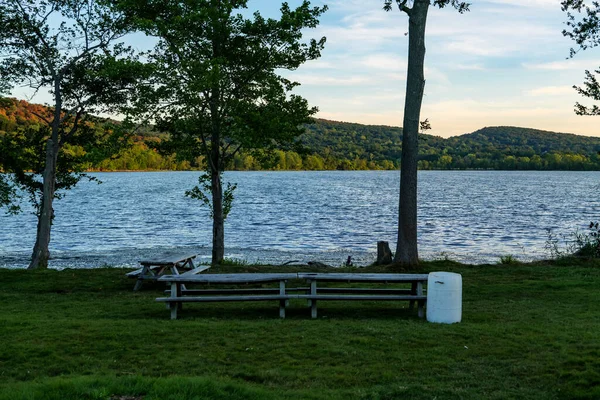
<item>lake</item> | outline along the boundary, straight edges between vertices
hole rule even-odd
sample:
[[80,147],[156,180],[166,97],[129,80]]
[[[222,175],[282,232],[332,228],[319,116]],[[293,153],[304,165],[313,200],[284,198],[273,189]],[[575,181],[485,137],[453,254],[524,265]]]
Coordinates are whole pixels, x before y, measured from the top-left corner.
[[[398,207],[399,171],[325,171],[321,172],[227,172],[224,180],[238,183],[233,208],[226,222],[226,257],[254,262],[278,264],[293,260],[301,262],[317,261],[340,266],[350,254],[357,265],[368,265],[376,259],[376,241],[387,240],[395,251]],[[600,220],[599,172],[420,171],[419,176],[419,249],[421,259],[447,258],[467,263],[499,262],[500,256],[510,255],[525,261],[550,257],[545,247],[550,229],[558,238],[569,237],[578,229],[583,232],[591,220]],[[56,216],[51,244],[51,268],[87,268],[103,266],[134,267],[138,260],[171,251],[197,252],[201,261],[210,261],[212,226],[208,211],[199,201],[184,197],[184,192],[196,183],[199,172],[92,173],[104,183],[82,182],[54,205]],[[29,208],[18,216],[0,214],[0,267],[21,268],[26,266],[35,240],[36,220]]]

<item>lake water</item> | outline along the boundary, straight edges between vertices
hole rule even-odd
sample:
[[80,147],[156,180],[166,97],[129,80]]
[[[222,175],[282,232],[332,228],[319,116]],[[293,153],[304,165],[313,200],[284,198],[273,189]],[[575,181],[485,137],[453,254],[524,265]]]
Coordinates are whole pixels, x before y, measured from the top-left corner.
[[[224,178],[238,184],[232,211],[226,222],[226,257],[255,262],[278,264],[293,260],[304,262],[313,260],[340,266],[350,254],[357,265],[367,265],[375,260],[377,240],[387,240],[394,251],[396,239],[399,175],[397,171],[323,172],[228,172]],[[424,171],[419,173],[419,251],[422,259],[448,258],[467,263],[497,262],[500,256],[512,255],[521,260],[548,258],[549,254],[545,247],[548,228],[560,237],[586,228],[590,221],[600,219],[599,172]],[[142,172],[138,173],[94,173],[103,183],[82,182],[64,198],[56,202],[51,251],[51,267],[97,267],[105,265],[131,267],[139,260],[172,251],[197,252],[201,261],[210,261],[212,228],[208,210],[197,201],[185,197],[184,192],[196,183],[198,172]],[[30,211],[16,216],[0,214],[0,267],[18,268],[26,266],[35,240],[36,220]]]

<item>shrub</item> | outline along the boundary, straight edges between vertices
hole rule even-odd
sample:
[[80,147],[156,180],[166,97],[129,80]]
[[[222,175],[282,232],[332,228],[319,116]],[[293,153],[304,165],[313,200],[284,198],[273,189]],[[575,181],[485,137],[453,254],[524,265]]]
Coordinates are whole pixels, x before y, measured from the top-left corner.
[[556,259],[574,256],[582,258],[600,258],[600,222],[590,222],[587,231],[583,232],[577,231],[573,233],[569,236],[565,237],[565,249],[560,249],[559,240],[552,231],[548,229],[548,239],[546,240],[545,249],[549,252],[552,259]]
[[600,224],[597,222],[591,222],[588,228],[588,231],[583,233],[577,232],[574,234],[575,240],[574,242],[575,250],[573,254],[580,257],[589,258],[600,258]]

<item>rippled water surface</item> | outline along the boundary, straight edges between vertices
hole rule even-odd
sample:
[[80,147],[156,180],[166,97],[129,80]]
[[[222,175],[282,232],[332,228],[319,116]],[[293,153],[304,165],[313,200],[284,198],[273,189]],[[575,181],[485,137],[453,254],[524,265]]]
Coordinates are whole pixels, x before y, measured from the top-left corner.
[[[226,256],[252,262],[283,263],[292,260],[305,262],[313,260],[340,266],[350,254],[358,265],[374,262],[377,240],[387,240],[395,250],[399,172],[382,171],[336,172],[231,172],[224,175],[227,180],[238,183],[233,209],[226,223]],[[548,253],[544,248],[549,228],[559,236],[585,229],[586,224],[600,217],[600,202],[598,195],[600,172],[423,171],[419,173],[419,252],[423,259],[446,257],[468,263],[495,262],[503,255],[512,255],[524,260],[547,257]],[[152,172],[148,173],[94,173],[104,183],[83,182],[56,203],[51,250],[53,267],[135,266],[138,260],[172,251],[197,252],[204,261],[210,260],[211,224],[208,212],[199,202],[185,197],[183,192],[195,185],[198,172]],[[0,214],[0,267],[25,267],[35,239],[35,217],[29,212],[16,216]]]

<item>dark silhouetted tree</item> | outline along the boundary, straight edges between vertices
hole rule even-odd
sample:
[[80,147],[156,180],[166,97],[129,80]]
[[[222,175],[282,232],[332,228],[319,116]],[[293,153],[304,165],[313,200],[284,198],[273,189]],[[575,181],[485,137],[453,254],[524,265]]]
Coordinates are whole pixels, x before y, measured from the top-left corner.
[[403,130],[399,208],[398,237],[396,252],[394,261],[402,264],[413,265],[418,264],[417,227],[417,180],[418,158],[418,137],[420,125],[420,114],[425,85],[424,70],[425,46],[425,33],[428,11],[431,4],[440,8],[450,5],[462,13],[468,10],[469,4],[458,0],[384,0],[384,7],[385,11],[391,11],[394,3],[398,6],[399,10],[407,14],[409,19],[408,44],[408,60],[407,81],[403,121]]
[[290,9],[286,2],[282,5],[280,19],[265,19],[257,12],[249,19],[238,11],[246,7],[247,0],[210,0],[174,2],[159,0],[130,0],[130,13],[137,16],[140,26],[149,34],[159,38],[158,44],[151,58],[157,67],[156,90],[145,98],[146,104],[154,104],[150,111],[159,126],[171,133],[170,141],[164,146],[186,159],[193,160],[203,155],[206,162],[206,173],[200,177],[199,185],[185,193],[210,206],[213,224],[212,264],[221,263],[224,257],[224,221],[231,206],[235,184],[223,189],[222,174],[226,167],[242,150],[271,149],[294,141],[304,130],[304,125],[317,110],[309,107],[305,99],[290,93],[298,84],[279,75],[279,70],[294,70],[306,61],[318,58],[325,42],[325,38],[302,42],[302,31],[318,26],[318,18],[327,8],[311,7],[307,0],[295,9]]
[[[36,93],[41,90],[47,90],[53,95],[49,114],[38,115],[44,126],[36,131],[27,131],[28,138],[35,142],[36,159],[42,154],[43,164],[39,175],[22,175],[21,182],[31,190],[38,220],[36,240],[29,269],[44,268],[48,265],[52,221],[54,217],[53,202],[60,188],[66,189],[74,185],[81,176],[59,170],[60,154],[64,148],[78,137],[78,133],[90,112],[112,112],[127,102],[127,98],[144,68],[131,58],[131,51],[119,41],[129,30],[126,17],[103,1],[73,0],[0,0],[0,92],[9,92],[14,85],[30,87]],[[16,154],[20,149],[16,147],[9,152],[2,151],[0,163],[4,169],[10,171],[9,158],[14,161],[13,167],[21,170],[28,167],[19,163],[26,159]]]

